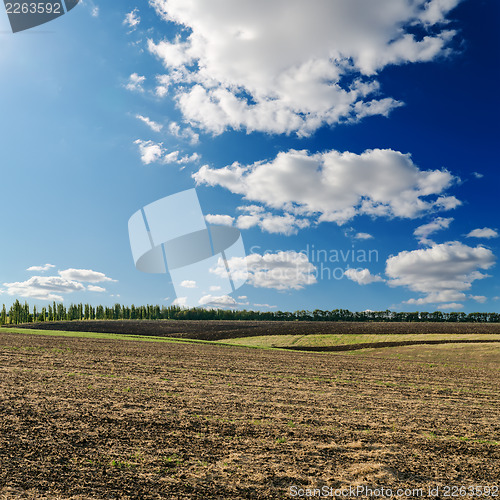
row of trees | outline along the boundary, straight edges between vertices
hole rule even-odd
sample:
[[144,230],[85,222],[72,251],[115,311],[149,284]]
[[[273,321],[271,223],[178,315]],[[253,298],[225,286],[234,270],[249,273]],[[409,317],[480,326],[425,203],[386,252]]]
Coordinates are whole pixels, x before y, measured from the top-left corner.
[[4,304],[0,316],[0,325],[52,321],[91,320],[127,320],[131,319],[154,320],[179,319],[202,320],[261,320],[284,321],[353,321],[364,322],[368,321],[387,322],[463,322],[500,323],[500,313],[471,313],[467,314],[462,312],[411,312],[375,311],[352,312],[346,309],[337,309],[329,311],[317,309],[313,311],[302,310],[293,312],[273,311],[224,310],[220,309],[186,308],[175,306],[166,307],[157,305],[135,306],[127,306],[116,303],[113,307],[95,306],[88,304],[72,304],[66,307],[61,303],[54,303],[38,310],[36,306],[31,309],[28,303],[21,304],[17,299],[7,312]]

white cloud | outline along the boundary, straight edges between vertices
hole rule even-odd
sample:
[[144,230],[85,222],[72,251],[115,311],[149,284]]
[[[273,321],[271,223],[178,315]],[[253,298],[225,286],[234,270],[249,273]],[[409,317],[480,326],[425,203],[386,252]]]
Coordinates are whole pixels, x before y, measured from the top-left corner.
[[174,152],[166,153],[166,151],[162,159],[162,163],[168,164],[169,163],[178,163],[179,161],[179,156],[180,152],[178,151],[172,151]]
[[497,231],[490,228],[484,227],[486,228],[480,228],[472,230],[471,232],[466,235],[466,237],[483,238],[488,239],[493,238],[497,238],[499,235]]
[[484,174],[477,172],[473,172],[473,176],[478,179],[480,179],[484,177]]
[[189,155],[185,155],[180,158],[177,162],[178,164],[182,164],[193,163],[199,160],[202,157],[197,153],[196,152]]
[[232,226],[234,221],[234,217],[228,216],[230,215],[214,214],[208,214],[204,216],[206,220],[209,224]]
[[54,276],[35,276],[24,282],[4,283],[3,285],[7,288],[6,292],[8,295],[45,300],[51,300],[62,301],[64,300],[62,295],[76,291],[82,291],[86,288],[82,284],[76,281],[62,277]]
[[465,300],[467,297],[463,292],[455,290],[444,290],[442,291],[429,293],[424,297],[416,299],[412,298],[404,302],[405,304],[421,305],[444,302],[455,300]]
[[91,11],[92,18],[93,17],[98,17],[99,15],[99,8],[98,6],[94,6]]
[[123,24],[128,26],[133,29],[135,29],[140,23],[141,19],[139,15],[138,14],[138,9],[136,8],[131,11],[131,12],[127,13],[124,20],[123,19]]
[[485,296],[480,296],[470,295],[469,298],[475,300],[477,302],[481,303],[485,303],[487,301],[487,297]]
[[258,307],[273,309],[278,307],[276,305],[272,305],[264,303],[265,304],[254,303],[253,306]]
[[371,234],[367,233],[359,232],[361,233],[357,233],[354,237],[355,239],[364,240],[373,239],[373,237]]
[[[270,288],[278,290],[298,290],[317,282],[315,274],[316,268],[308,259],[305,254],[292,251],[282,251],[275,253],[266,253],[262,255],[255,253],[250,254],[244,258],[232,258],[227,261],[234,280],[245,279],[248,271],[248,278],[247,282],[257,288]],[[223,261],[210,272],[225,276],[226,271]]]
[[[401,103],[389,97],[381,97],[377,75],[385,66],[428,61],[448,54],[448,45],[456,32],[446,28],[446,16],[461,0],[354,0],[339,2],[328,0],[315,0],[313,7],[303,0],[275,0],[268,2],[249,0],[209,2],[205,0],[149,0],[163,19],[179,25],[180,35],[170,40],[148,41],[148,49],[161,60],[168,71],[168,76],[177,86],[175,96],[185,119],[211,132],[220,133],[228,128],[308,135],[324,124],[358,120],[366,116],[378,114],[386,116]],[[412,34],[415,29],[421,32],[421,36]],[[169,87],[164,82],[162,93]]]
[[[193,131],[191,127],[187,127],[182,129],[177,122],[171,122],[169,126],[169,132],[175,137],[189,141],[193,145],[199,143],[199,134]],[[158,93],[158,88],[157,91]]]
[[259,214],[265,212],[265,210],[262,206],[258,205],[246,205],[242,206],[238,206],[237,209],[239,211],[254,215]]
[[202,306],[208,306],[216,308],[236,307],[239,305],[235,299],[227,295],[221,296],[215,296],[208,294],[199,299],[199,304]]
[[[63,295],[76,291],[105,292],[105,288],[93,285],[84,286],[82,282],[93,283],[117,281],[107,277],[104,273],[83,269],[70,269],[58,271],[59,276],[34,276],[25,282],[3,283],[7,288],[6,292],[10,295],[45,300],[64,301]],[[56,266],[47,263],[45,266],[32,266],[27,270],[38,271],[46,271]]]
[[260,222],[262,218],[263,217],[259,214],[251,214],[249,215],[245,215],[239,216],[236,224],[238,228],[242,230],[251,228],[257,226]]
[[28,268],[27,267],[27,271],[44,272],[50,270],[50,269],[56,267],[53,265],[48,263],[42,266],[32,266]]
[[293,234],[297,234],[299,229],[310,226],[310,220],[303,218],[298,218],[288,212],[283,215],[278,215],[267,212],[261,207],[253,205],[238,207],[238,210],[246,212],[245,214],[239,216],[236,221],[236,225],[240,230],[249,229],[256,226],[260,227],[262,231],[274,234],[282,234],[288,236]]
[[172,303],[172,305],[182,307],[187,307],[187,297],[177,297]]
[[138,139],[133,143],[138,145],[140,157],[143,164],[148,165],[152,163],[161,163],[166,164],[175,163],[179,165],[184,165],[188,163],[196,162],[201,157],[197,152],[190,155],[181,156],[181,151],[174,151],[168,152],[166,148],[165,149],[162,142],[158,143],[151,140],[146,141]]
[[152,130],[156,132],[160,132],[162,130],[163,126],[163,125],[156,122],[152,120],[147,117],[137,114],[136,117],[138,119],[144,123]]
[[263,231],[270,233],[275,233],[287,235],[297,234],[298,230],[309,226],[311,222],[307,219],[299,219],[289,213],[286,213],[282,216],[265,213],[262,217],[259,223],[259,225]]
[[422,225],[415,229],[413,234],[416,236],[420,243],[428,245],[434,244],[435,243],[428,239],[428,236],[440,230],[449,228],[450,223],[455,219],[451,218],[446,218],[438,217],[429,223]]
[[156,75],[157,85],[155,91],[156,95],[159,97],[163,97],[167,95],[168,93],[169,88],[171,84],[171,78],[167,75]]
[[376,282],[381,282],[386,281],[378,275],[372,275],[369,269],[357,269],[349,268],[344,273],[347,278],[354,281],[360,285],[365,285],[370,284]]
[[219,291],[221,290],[221,286],[213,285],[214,286],[210,286],[209,289],[212,292]]
[[146,78],[145,76],[141,76],[136,73],[134,73],[130,75],[128,83],[125,86],[126,89],[132,91],[144,92],[143,83],[145,82]]
[[[273,161],[259,162],[246,166],[235,163],[220,169],[213,169],[204,164],[193,176],[197,184],[219,185],[250,200],[297,215],[318,216],[318,222],[331,221],[341,225],[362,213],[376,217],[415,218],[436,210],[448,210],[462,203],[453,196],[444,196],[444,192],[457,180],[451,173],[445,170],[420,170],[413,162],[410,155],[391,150],[366,150],[360,155],[349,152],[343,153],[333,150],[322,153],[310,154],[306,151],[291,150],[279,153]],[[252,218],[237,220],[240,228],[258,224],[258,213],[254,212]]]
[[186,288],[193,289],[197,287],[196,282],[197,281],[189,280],[185,280],[180,283],[180,286]]
[[455,311],[463,308],[464,307],[463,304],[457,303],[448,303],[446,304],[442,304],[437,307],[437,309],[442,310],[455,310]]
[[162,143],[156,143],[150,140],[144,141],[139,139],[133,142],[138,145],[142,163],[146,165],[159,161],[165,153]]
[[386,274],[390,278],[389,285],[406,287],[413,291],[425,294],[420,299],[409,299],[406,303],[421,305],[430,303],[451,302],[463,301],[467,298],[464,292],[470,289],[474,281],[482,279],[489,276],[479,271],[491,268],[495,262],[495,257],[490,250],[481,246],[471,247],[458,242],[449,242],[441,244],[435,244],[428,248],[411,251],[404,251],[388,259],[386,263]]
[[66,280],[70,280],[95,283],[98,282],[113,281],[117,281],[108,277],[103,273],[91,270],[85,269],[75,269],[72,268],[61,271],[58,271],[59,275]]

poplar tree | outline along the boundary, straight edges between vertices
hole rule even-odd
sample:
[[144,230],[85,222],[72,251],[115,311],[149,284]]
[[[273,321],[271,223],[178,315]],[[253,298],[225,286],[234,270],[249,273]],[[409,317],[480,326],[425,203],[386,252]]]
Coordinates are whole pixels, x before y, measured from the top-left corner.
[[2,310],[0,316],[0,324],[3,325],[7,324],[7,316],[5,304],[3,304]]

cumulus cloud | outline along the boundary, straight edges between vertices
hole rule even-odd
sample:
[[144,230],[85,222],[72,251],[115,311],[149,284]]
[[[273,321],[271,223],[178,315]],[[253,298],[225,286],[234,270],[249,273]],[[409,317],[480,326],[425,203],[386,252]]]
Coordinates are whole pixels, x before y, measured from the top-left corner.
[[182,164],[193,163],[199,160],[202,157],[197,153],[196,152],[189,155],[185,155],[183,156],[179,159],[177,161],[178,164]]
[[486,239],[497,238],[499,235],[497,231],[493,229],[485,227],[486,228],[480,228],[472,230],[471,232],[466,235],[466,237],[471,238],[471,237],[478,238],[484,238]]
[[438,217],[429,223],[422,225],[415,229],[414,236],[416,236],[420,243],[428,245],[435,243],[428,239],[428,236],[440,230],[449,228],[450,223],[455,219],[451,218],[446,218]]
[[165,153],[165,151],[161,143],[156,143],[150,140],[149,141],[145,141],[138,139],[134,143],[138,145],[142,163],[146,165],[159,161]]
[[[360,155],[349,152],[342,153],[334,150],[313,154],[305,150],[300,151],[294,150],[279,153],[275,159],[267,162],[258,162],[247,166],[235,163],[220,169],[214,169],[204,164],[193,176],[197,184],[221,186],[250,200],[262,203],[272,208],[284,210],[289,214],[318,217],[318,222],[331,221],[341,225],[360,214],[366,214],[375,217],[415,218],[436,210],[449,210],[461,204],[454,196],[444,196],[445,191],[457,180],[448,170],[420,170],[413,162],[410,155],[391,150],[366,150]],[[260,215],[256,212],[238,222],[238,226],[243,228],[258,224]]]
[[230,215],[214,214],[208,214],[204,216],[206,220],[209,224],[232,226],[234,221],[234,217],[228,216]]
[[234,298],[228,295],[220,296],[216,296],[208,294],[199,299],[199,304],[202,306],[208,306],[218,308],[236,307],[240,305]]
[[138,114],[135,117],[144,123],[152,130],[156,132],[160,132],[162,130],[163,126],[163,125],[156,122],[145,116]]
[[99,16],[99,8],[98,6],[94,6],[91,11],[91,12],[92,17],[96,17],[95,18]]
[[180,283],[180,285],[181,287],[193,289],[197,287],[196,282],[197,281],[191,280],[185,280]]
[[144,92],[143,83],[145,82],[146,78],[145,76],[141,76],[136,73],[134,73],[130,75],[128,83],[125,86],[126,89],[131,91]]
[[64,300],[62,295],[76,291],[80,291],[85,290],[85,286],[76,281],[57,276],[35,276],[24,282],[5,283],[3,284],[6,288],[6,293],[10,295],[43,300],[51,300],[62,301]]
[[360,285],[365,285],[370,284],[376,282],[381,282],[385,281],[381,276],[377,275],[372,275],[369,269],[357,269],[349,268],[344,273],[347,278],[354,281]]
[[28,268],[27,267],[27,271],[44,272],[50,270],[50,269],[56,267],[53,265],[48,263],[42,266],[32,266]]
[[156,95],[161,98],[161,97],[165,97],[168,93],[169,92],[169,88],[172,82],[170,77],[167,75],[156,75],[156,79],[157,83],[155,90]]
[[187,297],[177,297],[172,303],[172,305],[182,307],[187,307]]
[[310,223],[308,219],[298,218],[288,213],[284,214],[283,216],[270,213],[265,211],[259,206],[259,210],[255,210],[255,206],[250,206],[246,207],[239,207],[239,209],[248,213],[239,216],[237,219],[228,215],[215,215],[209,214],[205,216],[206,220],[210,223],[232,226],[234,223],[240,230],[249,229],[258,225],[263,231],[270,233],[287,235],[297,234],[299,228],[309,227]]
[[199,134],[193,131],[191,127],[181,128],[177,122],[171,122],[168,128],[170,134],[178,138],[186,140],[193,145],[199,143]]
[[364,240],[373,239],[373,237],[371,234],[362,232],[358,232],[360,233],[355,234],[354,238],[360,240]]
[[[34,276],[24,282],[3,283],[6,288],[5,292],[10,295],[43,300],[64,301],[63,295],[77,291],[106,292],[105,288],[91,284],[86,286],[82,283],[89,283],[110,282],[117,281],[108,277],[103,273],[91,270],[70,268],[62,271],[58,271],[59,276]],[[47,271],[55,266],[51,264],[47,264],[44,266],[32,266],[27,270],[36,271]]]
[[201,157],[197,152],[190,155],[185,155],[181,156],[181,152],[177,150],[169,152],[163,145],[163,143],[158,143],[151,140],[144,141],[146,140],[137,139],[134,143],[138,146],[142,163],[146,165],[154,163],[159,163],[166,164],[175,163],[180,165],[184,165],[188,163],[196,162]]
[[127,13],[124,20],[123,19],[123,24],[133,29],[135,29],[140,23],[141,19],[139,15],[138,14],[138,9],[136,8],[131,11],[131,12]]
[[304,228],[310,226],[310,220],[303,218],[298,218],[288,212],[281,216],[263,211],[255,211],[253,207],[249,207],[248,213],[239,216],[236,222],[236,226],[240,229],[249,229],[255,226],[259,226],[262,231],[273,234],[282,234],[288,236],[297,233],[300,228]]
[[58,271],[59,275],[66,280],[70,280],[95,283],[95,282],[116,281],[109,277],[108,277],[103,273],[91,270],[85,269],[75,269],[72,268],[61,271]]
[[463,304],[457,303],[450,303],[446,304],[442,304],[437,307],[437,309],[442,310],[459,310],[463,308],[464,307]]
[[[246,282],[258,288],[270,288],[278,290],[298,290],[317,282],[315,274],[316,268],[308,259],[305,254],[292,251],[282,251],[274,253],[266,253],[262,255],[257,253],[253,253],[245,257],[240,257],[228,259],[228,263],[233,279],[245,278],[248,271],[248,278]],[[225,275],[226,271],[224,262],[220,262],[218,266],[214,267],[211,272],[221,275]]]
[[309,220],[297,218],[289,213],[285,213],[283,216],[266,213],[261,216],[259,225],[262,230],[269,233],[275,233],[287,235],[297,234],[298,230],[309,226],[310,224]]
[[381,97],[377,74],[386,66],[429,61],[447,54],[455,32],[446,26],[447,15],[461,0],[354,0],[342,2],[315,0],[314,7],[302,0],[211,2],[204,0],[149,0],[162,18],[179,26],[179,34],[170,39],[148,42],[149,51],[160,59],[168,72],[157,94],[166,94],[169,84],[176,83],[175,98],[185,118],[205,130],[220,133],[229,128],[304,135],[310,134],[322,125],[348,121],[356,121],[370,115],[387,115],[402,103],[390,97]]
[[470,295],[469,298],[475,300],[477,302],[481,303],[485,303],[487,301],[487,297],[486,296],[482,296]]
[[480,271],[489,269],[495,264],[495,257],[489,249],[481,246],[471,247],[457,241],[440,244],[435,244],[428,248],[411,251],[404,251],[388,259],[386,263],[386,273],[389,278],[388,284],[392,286],[402,286],[425,295],[421,298],[408,300],[406,303],[420,305],[434,303],[464,301],[467,297],[464,292],[470,289],[474,281],[490,277]]

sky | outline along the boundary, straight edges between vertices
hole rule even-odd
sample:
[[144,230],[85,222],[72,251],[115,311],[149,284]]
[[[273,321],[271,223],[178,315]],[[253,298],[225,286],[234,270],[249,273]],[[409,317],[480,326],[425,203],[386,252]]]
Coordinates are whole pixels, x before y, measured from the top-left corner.
[[[133,213],[162,198],[195,187],[207,223],[240,229],[247,257],[234,260],[235,269],[248,269],[248,281],[230,295],[218,295],[215,289],[204,295],[200,306],[290,311],[341,308],[357,310],[500,312],[499,255],[498,167],[500,47],[500,5],[497,0],[377,0],[163,0],[107,2],[84,0],[69,13],[39,27],[12,34],[5,9],[0,8],[0,145],[2,236],[0,268],[0,303],[10,304],[17,299],[41,306],[51,302],[104,304],[183,304],[183,297],[176,294],[169,274],[145,274],[134,268],[127,225]],[[196,287],[195,280],[186,279],[186,289]]]

